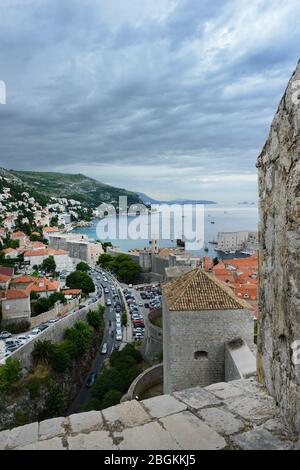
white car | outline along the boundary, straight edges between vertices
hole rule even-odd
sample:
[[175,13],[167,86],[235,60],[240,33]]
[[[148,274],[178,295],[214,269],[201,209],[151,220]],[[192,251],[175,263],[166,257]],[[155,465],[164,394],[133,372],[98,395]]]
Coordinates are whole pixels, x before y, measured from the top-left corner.
[[24,345],[29,339],[28,336],[22,335],[23,336],[18,336],[17,338],[17,342],[18,341],[22,344],[20,345]]
[[36,328],[37,329],[33,329],[30,333],[29,331],[28,337],[31,338],[36,337],[41,331],[40,329]]
[[118,322],[117,320],[116,325],[117,330],[121,329],[122,327],[122,326],[121,322]]
[[109,306],[111,306],[111,300],[108,298],[106,301],[106,305]]
[[138,303],[139,307],[143,307],[143,302],[140,302]]
[[121,341],[122,339],[122,331],[121,329],[117,329],[116,334],[116,339],[117,341]]

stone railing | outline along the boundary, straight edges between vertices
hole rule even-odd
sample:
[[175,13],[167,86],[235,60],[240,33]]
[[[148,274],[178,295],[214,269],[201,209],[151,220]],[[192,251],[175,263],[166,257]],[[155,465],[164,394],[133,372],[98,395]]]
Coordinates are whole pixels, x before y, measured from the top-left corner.
[[290,439],[278,418],[275,402],[255,381],[241,380],[228,383],[214,384],[205,388],[197,387],[176,392],[172,395],[163,395],[141,401],[132,400],[100,411],[91,411],[29,424],[6,431],[0,432],[0,449],[37,450],[158,450],[218,450],[223,449],[264,450],[299,449],[300,442],[295,442]]
[[140,397],[148,390],[152,387],[163,383],[163,364],[158,364],[147,369],[138,376],[132,383],[126,395],[123,396],[121,401],[123,402],[129,400],[137,399]]

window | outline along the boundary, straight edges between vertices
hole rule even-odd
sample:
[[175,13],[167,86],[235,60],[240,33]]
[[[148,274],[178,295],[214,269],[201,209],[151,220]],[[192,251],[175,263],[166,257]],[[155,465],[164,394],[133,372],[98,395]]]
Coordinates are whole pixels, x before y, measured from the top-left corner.
[[194,354],[194,358],[198,360],[199,359],[201,360],[208,359],[208,352],[206,351],[196,351]]

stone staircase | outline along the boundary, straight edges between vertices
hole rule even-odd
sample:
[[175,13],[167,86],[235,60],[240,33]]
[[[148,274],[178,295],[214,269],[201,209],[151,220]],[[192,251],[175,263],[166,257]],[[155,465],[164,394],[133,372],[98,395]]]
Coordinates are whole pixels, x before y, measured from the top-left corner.
[[123,403],[101,411],[94,411],[33,423],[0,433],[0,449],[31,450],[130,450],[181,450],[258,449],[262,450],[299,449],[300,443],[292,440],[288,435],[278,416],[278,412],[274,401],[254,379],[213,384],[205,388],[197,387],[177,392],[172,395],[163,395],[139,402],[134,400]]

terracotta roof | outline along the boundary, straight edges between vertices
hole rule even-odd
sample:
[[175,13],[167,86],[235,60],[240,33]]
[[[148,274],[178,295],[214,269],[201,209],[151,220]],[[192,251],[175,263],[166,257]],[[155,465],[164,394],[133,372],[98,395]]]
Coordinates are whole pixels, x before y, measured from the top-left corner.
[[16,249],[11,248],[7,248],[1,251],[5,254],[7,254],[17,251]]
[[43,232],[50,233],[60,232],[61,230],[57,228],[53,227],[44,227],[43,230]]
[[60,283],[57,281],[52,281],[45,277],[41,277],[43,278],[35,278],[34,282],[33,283],[29,285],[27,289],[30,291],[40,292],[51,291],[56,291],[59,289]]
[[21,231],[17,231],[13,233],[12,236],[13,237],[24,237],[25,235],[25,233]]
[[81,294],[82,290],[80,289],[66,289],[62,290],[62,293],[66,295],[77,295]]
[[11,282],[12,284],[25,283],[30,283],[35,281],[37,279],[34,276],[24,275],[14,278]]
[[163,293],[167,302],[169,310],[176,311],[203,310],[221,310],[244,309],[249,308],[248,304],[242,300],[235,297],[230,288],[220,281],[214,276],[199,269],[195,269],[179,278],[163,284]]
[[14,273],[14,268],[0,266],[0,274],[4,274],[12,277]]
[[0,274],[0,282],[8,282],[11,278],[10,276],[2,274]]
[[45,249],[38,249],[40,250],[36,250],[26,251],[24,255],[26,257],[47,256],[54,255],[64,255],[68,253],[64,250]]
[[9,300],[23,298],[27,298],[29,297],[29,293],[25,290],[14,289],[10,289],[9,291],[8,289],[5,295],[5,298]]

